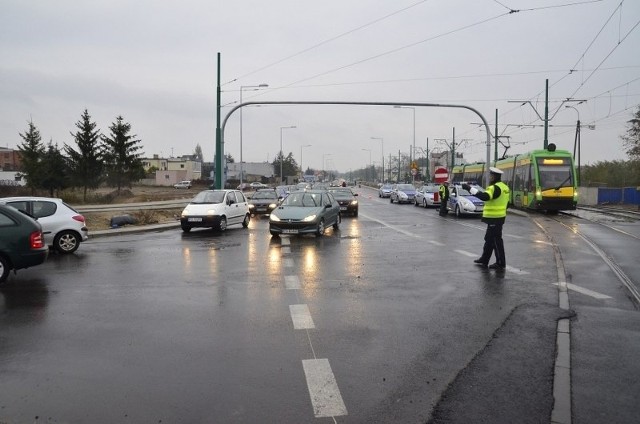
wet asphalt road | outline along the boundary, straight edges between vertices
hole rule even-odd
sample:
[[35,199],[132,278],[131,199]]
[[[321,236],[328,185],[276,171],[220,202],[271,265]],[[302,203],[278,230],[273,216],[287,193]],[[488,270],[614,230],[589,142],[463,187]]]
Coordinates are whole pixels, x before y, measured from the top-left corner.
[[[105,423],[260,423],[469,422],[549,422],[553,400],[552,390],[557,318],[569,316],[558,307],[557,273],[551,244],[531,218],[510,214],[504,229],[509,267],[504,274],[478,270],[471,262],[481,250],[485,226],[477,219],[438,218],[437,211],[390,203],[362,188],[359,218],[344,217],[340,231],[329,230],[324,237],[269,237],[267,219],[253,219],[248,229],[232,228],[222,234],[200,229],[184,235],[179,229],[90,239],[72,256],[51,255],[46,265],[18,272],[0,291],[0,422]],[[609,296],[606,300],[572,292],[572,361],[575,422],[632,422],[638,391],[638,314],[606,263],[556,222],[539,216],[538,221],[557,235],[571,282]],[[593,237],[608,241],[625,258],[637,251],[637,240],[611,238],[609,230],[578,223]],[[628,259],[624,266],[634,273],[636,261]]]

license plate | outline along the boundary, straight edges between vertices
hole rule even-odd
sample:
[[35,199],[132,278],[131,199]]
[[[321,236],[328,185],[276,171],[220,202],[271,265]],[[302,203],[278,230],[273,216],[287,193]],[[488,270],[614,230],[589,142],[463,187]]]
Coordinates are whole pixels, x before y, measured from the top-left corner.
[[346,211],[347,209],[347,207],[340,207],[341,212],[342,211]]
[[188,217],[188,222],[202,222],[202,218],[200,217],[190,217],[189,219]]
[[288,234],[297,234],[298,232],[298,230],[296,229],[285,229],[284,228],[283,233]]

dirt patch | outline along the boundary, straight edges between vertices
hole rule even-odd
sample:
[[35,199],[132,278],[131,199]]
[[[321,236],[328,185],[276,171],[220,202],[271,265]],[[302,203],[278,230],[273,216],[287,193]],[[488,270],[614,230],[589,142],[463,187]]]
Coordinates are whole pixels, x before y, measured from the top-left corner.
[[135,210],[129,211],[123,210],[116,212],[112,211],[104,212],[83,212],[82,214],[85,218],[89,231],[105,230],[111,228],[111,221],[113,217],[125,215],[130,215],[135,221],[137,225],[144,225],[168,223],[175,222],[179,219],[182,208],[177,209],[149,210]]

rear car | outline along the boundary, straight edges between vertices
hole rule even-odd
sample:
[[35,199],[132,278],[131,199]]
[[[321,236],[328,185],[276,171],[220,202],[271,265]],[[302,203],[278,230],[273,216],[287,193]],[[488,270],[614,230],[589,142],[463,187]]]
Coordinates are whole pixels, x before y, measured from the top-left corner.
[[252,215],[257,215],[270,214],[277,206],[279,202],[278,194],[277,194],[275,189],[258,189],[251,197],[249,201],[249,210]]
[[0,203],[8,205],[26,213],[35,218],[42,227],[45,244],[62,254],[69,254],[75,252],[78,248],[81,242],[88,240],[88,230],[84,216],[79,213],[72,207],[59,198],[35,197],[12,197],[8,198],[1,198]]
[[334,196],[335,200],[339,203],[340,207],[341,214],[348,214],[357,217],[359,210],[359,206],[357,198],[358,194],[352,192],[351,188],[330,188],[329,192]]
[[416,191],[416,195],[414,201],[414,206],[421,206],[425,208],[432,207],[436,207],[440,206],[439,186],[431,184],[425,184],[420,188]]
[[392,203],[397,202],[398,204],[403,203],[414,203],[416,194],[416,189],[412,184],[402,183],[393,185],[390,197],[390,202]]
[[250,215],[248,203],[243,193],[238,190],[205,190],[198,193],[183,210],[180,219],[181,227],[184,232],[190,232],[192,228],[213,228],[219,231],[225,231],[229,225],[240,224],[244,227],[248,227],[250,220]]
[[47,246],[44,242],[41,225],[36,221],[30,217],[14,208],[0,204],[0,283],[4,282],[7,278],[11,270],[15,271],[27,268],[41,264],[46,260],[48,254],[48,250]]

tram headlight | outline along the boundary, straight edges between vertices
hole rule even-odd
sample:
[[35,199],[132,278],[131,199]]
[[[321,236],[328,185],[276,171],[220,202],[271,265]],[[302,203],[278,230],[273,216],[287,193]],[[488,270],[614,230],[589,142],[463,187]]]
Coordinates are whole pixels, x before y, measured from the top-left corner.
[[535,193],[537,199],[540,200],[541,198],[541,190],[539,189],[537,189]]

